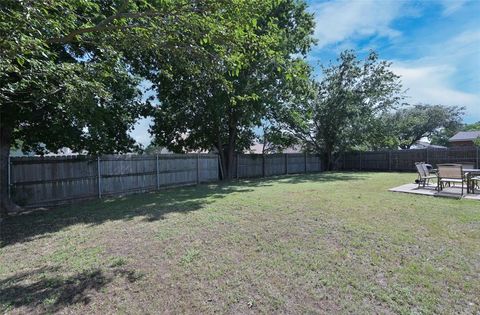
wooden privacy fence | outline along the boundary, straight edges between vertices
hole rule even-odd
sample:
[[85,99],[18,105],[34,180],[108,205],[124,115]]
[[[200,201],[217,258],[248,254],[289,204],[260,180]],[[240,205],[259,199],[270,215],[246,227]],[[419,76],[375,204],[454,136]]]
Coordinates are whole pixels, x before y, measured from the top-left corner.
[[[100,157],[82,156],[28,157],[15,157],[10,159],[9,176],[9,192],[14,201],[23,206],[46,206],[62,204],[76,200],[96,198],[121,194],[151,191],[169,187],[215,181],[219,180],[219,165],[218,154],[163,154],[154,156],[150,155],[105,155]],[[239,154],[235,160],[235,178],[245,178],[321,171],[322,167],[319,155],[302,154],[274,154],[270,155],[244,154]]]
[[19,205],[32,206],[56,205],[75,200],[138,192],[144,192],[169,187],[214,181],[218,180],[218,156],[213,154],[189,154],[183,155],[169,154],[156,156],[144,155],[107,155],[99,157],[81,156],[37,157],[16,157],[11,159],[9,173],[10,195]]
[[292,174],[318,172],[322,171],[322,165],[320,155],[316,154],[296,153],[290,153],[286,154],[270,154],[266,155],[258,154],[238,154],[235,160],[236,169],[234,173],[237,178],[263,177],[287,174]]
[[480,151],[478,147],[457,147],[459,148],[437,149],[420,149],[400,150],[386,151],[364,152],[353,152],[342,154],[339,160],[339,168],[343,170],[363,170],[386,171],[416,171],[414,162],[425,162],[431,164],[435,167],[437,164],[448,163],[458,163],[465,162],[472,163],[476,168],[480,168],[479,160],[480,156]]

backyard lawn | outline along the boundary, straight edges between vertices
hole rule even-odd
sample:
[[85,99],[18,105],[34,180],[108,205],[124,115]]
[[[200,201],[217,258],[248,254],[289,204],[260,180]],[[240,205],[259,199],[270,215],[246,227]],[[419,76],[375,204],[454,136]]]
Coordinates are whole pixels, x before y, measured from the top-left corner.
[[414,181],[415,174],[379,173],[323,173],[172,189],[153,193],[81,203],[48,211],[41,211],[10,218],[1,223],[0,272],[0,311],[10,313],[41,313],[58,311],[68,313],[304,313],[453,313],[476,314],[480,311],[480,202],[419,196],[388,192],[388,188]]

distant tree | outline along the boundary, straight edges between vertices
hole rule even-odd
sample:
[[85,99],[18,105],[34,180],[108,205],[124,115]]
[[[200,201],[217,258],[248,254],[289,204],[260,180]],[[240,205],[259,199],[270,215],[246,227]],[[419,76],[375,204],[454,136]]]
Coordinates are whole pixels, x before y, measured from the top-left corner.
[[158,146],[151,144],[149,144],[143,151],[144,154],[152,155],[159,154],[161,153],[164,148],[165,147]]
[[464,131],[480,131],[480,121],[478,122],[464,125],[462,129]]
[[480,137],[476,137],[478,138],[473,141],[475,146],[480,147]]
[[464,108],[455,106],[431,105],[419,104],[417,105],[405,107],[393,112],[384,113],[379,119],[382,126],[380,129],[384,137],[379,136],[380,141],[390,144],[389,147],[395,146],[405,150],[409,148],[423,138],[431,138],[433,144],[445,144],[440,139],[446,135],[462,126],[462,116],[464,112]]
[[292,134],[286,131],[281,129],[274,125],[263,126],[262,134],[258,138],[259,143],[263,144],[262,150],[262,154],[276,153],[280,153],[284,150],[295,145],[299,142],[297,138]]
[[317,83],[312,83],[310,97],[294,101],[287,110],[284,120],[291,131],[309,147],[315,151],[324,153],[328,170],[333,167],[335,154],[364,145],[368,140],[371,133],[376,126],[376,117],[384,112],[393,108],[401,102],[401,85],[398,76],[391,71],[389,62],[380,60],[375,52],[371,52],[364,60],[359,60],[353,51],[344,51],[340,56],[337,63],[323,68],[323,79]]

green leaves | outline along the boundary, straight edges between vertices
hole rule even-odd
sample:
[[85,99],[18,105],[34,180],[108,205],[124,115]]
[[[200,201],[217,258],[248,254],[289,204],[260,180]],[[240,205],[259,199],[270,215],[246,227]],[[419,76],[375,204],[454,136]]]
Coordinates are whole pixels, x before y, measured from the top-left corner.
[[155,123],[152,128],[156,144],[177,152],[200,149],[208,150],[214,148],[220,151],[241,150],[249,147],[255,136],[253,130],[266,119],[274,119],[274,112],[294,94],[303,92],[298,86],[309,77],[309,69],[305,62],[293,56],[312,42],[310,35],[313,24],[311,15],[306,13],[303,3],[288,0],[278,1],[239,1],[212,1],[208,3],[227,4],[216,12],[211,12],[207,20],[195,27],[202,30],[194,35],[201,48],[194,47],[189,55],[161,52],[164,62],[157,58],[157,69],[165,69],[168,63],[171,68],[168,72],[176,75],[170,76],[163,70],[153,73],[149,72],[145,75],[158,87],[157,95],[162,104],[155,111]]
[[[383,126],[382,131],[383,137],[377,140],[385,142],[384,138],[391,138],[387,142],[394,143],[393,147],[396,148],[408,149],[418,141],[425,137],[432,138],[433,142],[439,144],[444,145],[448,144],[448,138],[454,135],[444,137],[443,134],[451,129],[458,130],[461,125],[461,119],[464,109],[459,107],[453,106],[431,105],[420,104],[403,108],[393,112],[389,112],[382,115],[379,119],[383,122]],[[376,144],[377,147],[381,145]]]
[[[390,64],[384,61],[379,60],[377,54],[372,52],[363,60],[359,60],[353,51],[343,51],[335,64],[323,67],[323,78],[319,83],[314,82],[304,91],[305,99],[300,99],[292,104],[287,116],[285,126],[297,135],[305,144],[319,152],[325,152],[329,159],[329,164],[333,163],[333,154],[347,150],[361,147],[368,143],[376,127],[375,118],[382,113],[398,105],[401,98],[401,85],[398,77],[389,69]],[[299,63],[295,73],[302,73],[302,67]]]
[[[305,3],[293,0],[237,1],[223,0],[136,0],[124,1],[70,0],[21,2],[7,0],[0,9],[0,25],[2,57],[0,61],[0,112],[2,125],[8,124],[14,131],[14,140],[21,140],[25,149],[41,150],[39,143],[44,143],[46,148],[53,151],[66,145],[79,152],[85,149],[92,153],[109,152],[125,152],[136,148],[127,132],[138,117],[153,110],[156,124],[152,128],[156,141],[178,151],[196,148],[204,149],[233,147],[240,150],[249,145],[254,136],[253,129],[291,98],[304,92],[300,87],[308,77],[309,70],[304,61],[292,56],[306,52],[312,43],[313,17],[306,10]],[[138,86],[140,77],[152,82],[160,105],[152,109],[147,101],[142,101]]]

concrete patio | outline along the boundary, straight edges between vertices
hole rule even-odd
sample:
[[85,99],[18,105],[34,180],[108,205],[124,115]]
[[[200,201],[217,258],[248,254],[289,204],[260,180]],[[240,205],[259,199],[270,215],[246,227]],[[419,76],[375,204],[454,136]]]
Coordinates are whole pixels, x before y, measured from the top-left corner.
[[[437,192],[436,185],[428,185],[424,187],[419,188],[417,184],[411,183],[412,184],[407,184],[393,188],[388,190],[392,192],[397,192],[413,194],[425,195],[430,196],[441,197],[460,198],[461,194],[461,187],[455,186],[457,187],[450,187],[444,188],[441,192]],[[464,192],[465,194],[463,198],[468,199],[476,200],[480,201],[480,191],[478,190],[475,191],[475,194],[466,194],[466,187]]]

